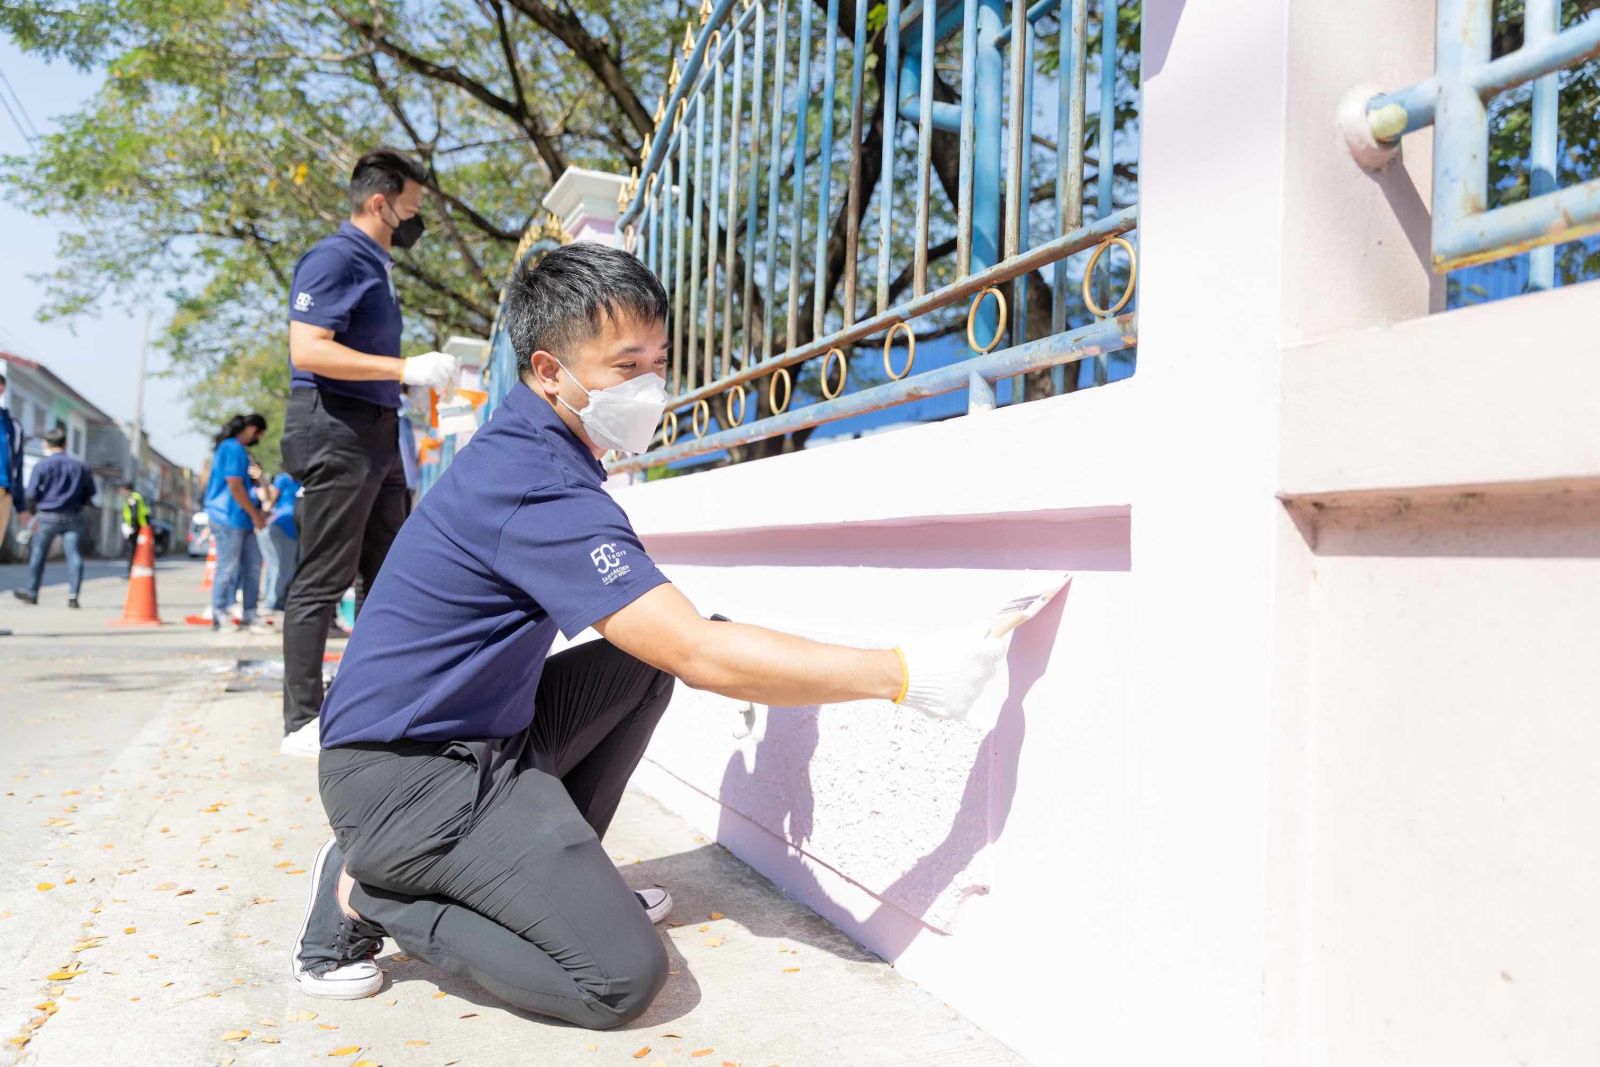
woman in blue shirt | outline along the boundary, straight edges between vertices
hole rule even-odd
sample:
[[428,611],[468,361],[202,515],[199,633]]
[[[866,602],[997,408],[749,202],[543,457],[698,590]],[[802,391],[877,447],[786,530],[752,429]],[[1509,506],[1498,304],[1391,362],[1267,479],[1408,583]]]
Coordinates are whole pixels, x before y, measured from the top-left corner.
[[267,528],[271,543],[276,552],[278,564],[275,582],[269,590],[269,608],[276,612],[283,612],[290,582],[298,563],[298,533],[296,523],[296,507],[301,488],[301,484],[286,472],[279,472],[272,484],[275,495],[270,524]]
[[212,593],[212,628],[217,631],[230,612],[235,589],[243,585],[243,625],[256,626],[261,558],[254,531],[267,525],[268,517],[249,494],[249,469],[252,464],[247,449],[258,441],[267,427],[266,418],[258,413],[233,416],[218,434],[204,501],[217,552],[217,564]]

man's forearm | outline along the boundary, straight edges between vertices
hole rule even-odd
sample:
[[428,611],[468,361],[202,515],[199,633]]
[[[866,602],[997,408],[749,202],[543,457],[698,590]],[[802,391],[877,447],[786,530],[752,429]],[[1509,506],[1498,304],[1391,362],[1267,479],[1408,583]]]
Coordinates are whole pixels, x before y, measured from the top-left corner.
[[361,353],[329,338],[296,340],[291,346],[291,357],[296,368],[314,374],[333,379],[351,381],[401,381],[404,360],[399,358]]
[[891,650],[858,649],[821,643],[755,626],[721,622],[707,624],[700,647],[693,655],[683,680],[691,686],[762,704],[786,706],[840,702],[865,699],[893,699],[901,694],[905,676],[899,655]]

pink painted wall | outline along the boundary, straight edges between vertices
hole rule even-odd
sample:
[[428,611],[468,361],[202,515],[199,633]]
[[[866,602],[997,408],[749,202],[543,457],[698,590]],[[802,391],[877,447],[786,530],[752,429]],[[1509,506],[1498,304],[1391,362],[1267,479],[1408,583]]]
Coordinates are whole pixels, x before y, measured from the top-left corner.
[[1396,168],[1375,177],[1355,167],[1333,124],[1339,96],[1358,82],[1400,87],[1432,71],[1431,1],[1153,0],[1145,5],[1139,374],[1115,386],[667,481],[612,486],[652,552],[701,610],[834,640],[882,645],[987,615],[1038,570],[1072,570],[1071,590],[1018,635],[977,726],[926,721],[883,704],[768,709],[681,689],[635,782],[1034,1062],[1267,1064],[1584,1063],[1600,1060],[1596,839],[1600,617],[1600,363],[1586,344],[1600,299],[1593,285],[1440,316],[1427,258],[1428,141],[1411,137]]

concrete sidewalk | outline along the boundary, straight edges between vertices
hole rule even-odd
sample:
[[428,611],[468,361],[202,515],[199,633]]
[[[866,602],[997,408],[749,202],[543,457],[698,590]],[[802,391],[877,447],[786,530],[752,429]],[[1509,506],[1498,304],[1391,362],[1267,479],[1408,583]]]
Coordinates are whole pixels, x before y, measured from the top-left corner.
[[[640,793],[630,792],[605,843],[632,886],[666,885],[677,901],[666,936],[673,974],[646,1016],[625,1030],[599,1033],[553,1024],[501,1007],[480,990],[385,946],[386,987],[369,1001],[339,1002],[307,999],[288,981],[288,950],[304,909],[308,863],[328,832],[317,794],[313,762],[278,756],[279,702],[275,680],[238,676],[236,661],[274,655],[274,639],[188,630],[118,631],[104,625],[120,609],[121,579],[106,575],[85,585],[83,612],[67,612],[49,587],[42,607],[24,610],[0,591],[0,624],[17,632],[0,640],[0,706],[5,709],[8,743],[0,753],[0,860],[8,866],[6,902],[0,914],[0,1022],[7,1063],[257,1064],[320,1062],[398,1065],[555,1064],[1014,1064],[1018,1057]],[[162,613],[173,620],[203,604],[197,565],[179,562],[161,564]],[[0,590],[20,583],[20,568],[0,568]]]

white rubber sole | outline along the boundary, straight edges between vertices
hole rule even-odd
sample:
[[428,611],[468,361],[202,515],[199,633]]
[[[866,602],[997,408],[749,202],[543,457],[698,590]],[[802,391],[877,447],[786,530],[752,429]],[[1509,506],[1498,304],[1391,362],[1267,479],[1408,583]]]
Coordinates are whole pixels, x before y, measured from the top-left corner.
[[665,890],[658,887],[636,892],[636,896],[640,898],[645,907],[646,913],[653,924],[658,924],[667,918],[672,911],[673,901],[669,893]]
[[311,887],[301,929],[293,945],[291,956],[291,976],[304,993],[321,998],[349,1000],[371,997],[381,989],[384,977],[376,964],[368,960],[356,961],[320,975],[314,975],[304,971],[300,964],[300,955],[309,925],[309,919],[316,902],[316,889],[325,865],[335,843],[331,837],[318,851],[310,871]]

